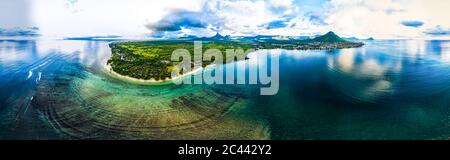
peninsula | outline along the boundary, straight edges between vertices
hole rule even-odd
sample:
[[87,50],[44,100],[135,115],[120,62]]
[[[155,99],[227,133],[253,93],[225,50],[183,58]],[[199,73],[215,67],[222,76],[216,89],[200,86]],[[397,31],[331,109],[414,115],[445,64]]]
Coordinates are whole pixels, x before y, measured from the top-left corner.
[[[333,32],[328,32],[327,34],[313,38],[304,39],[288,37],[280,38],[280,36],[265,36],[243,37],[237,37],[223,36],[218,33],[212,37],[205,37],[201,38],[193,37],[188,37],[171,40],[138,41],[122,42],[114,42],[109,44],[112,53],[111,57],[107,62],[112,71],[124,76],[142,80],[153,80],[157,81],[171,79],[171,74],[172,70],[176,64],[170,60],[172,52],[177,49],[186,49],[192,54],[194,50],[194,41],[202,41],[203,50],[212,49],[217,49],[221,51],[224,57],[226,57],[226,49],[241,49],[245,50],[252,49],[276,49],[299,50],[329,50],[362,47],[364,43],[347,41],[341,38]],[[206,62],[201,65],[206,66],[212,62]]]

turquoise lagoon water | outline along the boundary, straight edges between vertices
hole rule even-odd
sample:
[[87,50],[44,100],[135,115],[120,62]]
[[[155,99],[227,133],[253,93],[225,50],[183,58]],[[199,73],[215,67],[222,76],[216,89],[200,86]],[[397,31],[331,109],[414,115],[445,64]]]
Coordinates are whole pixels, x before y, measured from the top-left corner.
[[[0,139],[450,139],[450,41],[423,41],[409,40],[387,41],[367,41],[365,46],[361,48],[329,51],[296,51],[278,50],[260,51],[254,54],[266,52],[280,57],[280,88],[278,94],[271,96],[260,96],[258,85],[177,85],[171,84],[149,85],[126,81],[115,77],[104,69],[104,64],[110,55],[108,42],[98,41],[28,40],[0,40]],[[249,67],[253,67],[251,60],[237,64],[249,63]],[[234,63],[222,67],[228,68]]]

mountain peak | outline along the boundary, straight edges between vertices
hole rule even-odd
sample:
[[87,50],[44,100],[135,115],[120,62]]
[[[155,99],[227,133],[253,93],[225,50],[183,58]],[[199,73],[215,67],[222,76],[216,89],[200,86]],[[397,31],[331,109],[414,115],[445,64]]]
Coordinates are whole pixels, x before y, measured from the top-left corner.
[[227,40],[231,39],[229,35],[225,36],[224,36],[217,32],[215,36],[214,36],[209,39],[218,40]]
[[325,36],[338,36],[332,31],[330,31],[326,33]]
[[215,36],[212,37],[220,38],[224,37],[218,32],[217,31]]
[[335,32],[330,31],[324,35],[314,38],[313,40],[319,42],[346,42],[346,41],[334,33]]

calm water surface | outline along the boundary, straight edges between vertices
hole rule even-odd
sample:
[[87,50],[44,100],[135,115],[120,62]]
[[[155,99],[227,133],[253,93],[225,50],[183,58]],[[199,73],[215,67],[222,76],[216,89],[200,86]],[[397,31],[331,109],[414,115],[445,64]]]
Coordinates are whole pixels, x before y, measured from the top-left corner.
[[276,96],[259,96],[259,86],[251,85],[147,85],[124,81],[113,76],[104,69],[103,65],[110,55],[108,42],[96,41],[16,40],[0,40],[0,139],[450,139],[450,41],[418,41],[412,40],[390,41],[367,41],[363,48],[328,51],[299,51],[269,50],[270,54],[280,56],[280,90]]

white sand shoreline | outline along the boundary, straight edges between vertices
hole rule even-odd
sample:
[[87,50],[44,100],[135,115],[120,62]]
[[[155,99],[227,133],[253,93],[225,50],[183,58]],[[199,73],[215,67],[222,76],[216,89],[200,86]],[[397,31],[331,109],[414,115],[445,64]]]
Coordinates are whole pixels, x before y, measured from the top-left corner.
[[163,80],[156,80],[152,79],[148,80],[140,79],[122,75],[112,70],[112,69],[111,65],[104,63],[104,68],[107,72],[109,74],[120,79],[123,79],[128,81],[141,83],[148,84],[159,84],[169,82],[173,82],[171,81],[176,80],[184,77],[187,76],[198,73],[198,72],[203,70],[204,69],[214,65],[205,66],[207,67],[203,68],[203,67],[190,71],[190,72],[167,79]]

